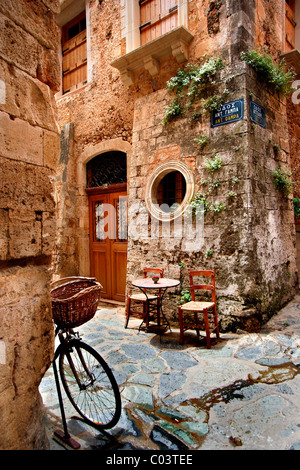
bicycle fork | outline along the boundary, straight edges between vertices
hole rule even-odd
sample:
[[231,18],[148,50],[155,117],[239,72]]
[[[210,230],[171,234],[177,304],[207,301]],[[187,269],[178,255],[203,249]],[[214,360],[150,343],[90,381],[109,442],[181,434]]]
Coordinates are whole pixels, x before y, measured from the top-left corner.
[[[85,372],[86,372],[87,376],[90,380],[89,382],[85,384],[81,381],[73,362],[69,348],[66,352],[66,354],[70,367],[75,378],[78,386],[80,390],[85,390],[91,385],[95,382],[95,378],[93,374],[90,372],[88,367],[83,356],[80,346],[80,343],[75,344],[71,347],[74,347],[80,360],[80,362],[83,367]],[[79,344],[79,347],[77,347],[77,344]]]
[[[66,419],[64,409],[59,379],[56,363],[56,358],[60,355],[56,352],[52,364],[54,372],[55,379],[60,408],[63,425],[63,432],[59,429],[54,431],[54,436],[74,449],[80,449],[80,444],[76,440],[72,438],[68,431]],[[58,349],[59,350],[60,346]]]

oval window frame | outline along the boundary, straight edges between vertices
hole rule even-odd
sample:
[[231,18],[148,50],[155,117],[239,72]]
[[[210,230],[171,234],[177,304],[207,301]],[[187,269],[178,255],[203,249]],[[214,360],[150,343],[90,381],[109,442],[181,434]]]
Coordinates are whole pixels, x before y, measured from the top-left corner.
[[[148,211],[154,218],[160,221],[167,221],[174,220],[181,216],[187,207],[187,203],[191,201],[195,192],[195,182],[194,175],[190,167],[187,166],[181,162],[177,161],[168,161],[159,165],[150,176],[147,182],[145,194],[145,203]],[[180,205],[172,212],[167,213],[159,209],[157,202],[155,202],[155,193],[160,182],[164,176],[173,171],[179,171],[184,177],[186,184],[186,191],[183,199]]]

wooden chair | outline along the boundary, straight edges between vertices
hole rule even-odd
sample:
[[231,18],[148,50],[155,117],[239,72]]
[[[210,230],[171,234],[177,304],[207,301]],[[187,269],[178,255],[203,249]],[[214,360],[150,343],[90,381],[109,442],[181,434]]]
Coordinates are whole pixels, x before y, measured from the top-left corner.
[[[128,295],[127,300],[126,313],[125,328],[127,328],[130,316],[141,317],[146,318],[148,306],[150,302],[156,303],[156,308],[158,320],[158,326],[160,323],[160,298],[161,296],[159,291],[158,295],[148,294],[142,293],[135,293]],[[151,273],[152,275],[159,274],[160,278],[163,278],[164,269],[158,268],[143,268],[143,277],[146,278]],[[135,310],[133,305],[132,309],[132,302],[136,305],[142,305],[142,312],[139,310]],[[146,327],[148,327],[149,319],[147,319]]]
[[[184,331],[190,329],[196,329],[198,335],[199,337],[199,330],[203,328],[203,322],[206,333],[207,348],[211,348],[210,333],[210,323],[214,323],[214,330],[216,333],[216,337],[219,338],[219,332],[216,303],[215,280],[215,270],[190,270],[188,273],[192,300],[178,307],[178,311],[180,331],[180,343],[183,344],[184,340]],[[207,301],[195,301],[195,290],[206,290],[211,292],[211,302]],[[210,284],[195,284],[194,279],[197,276],[210,277]],[[202,314],[202,325],[198,314]]]

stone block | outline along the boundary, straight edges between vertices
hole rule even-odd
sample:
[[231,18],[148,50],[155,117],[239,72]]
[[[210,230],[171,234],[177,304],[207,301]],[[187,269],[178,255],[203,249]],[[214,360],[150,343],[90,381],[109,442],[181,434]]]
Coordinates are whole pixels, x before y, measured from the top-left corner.
[[10,208],[15,210],[22,209],[26,206],[29,210],[36,211],[54,211],[53,187],[49,175],[49,171],[41,167],[34,165],[28,165],[24,166],[23,162],[0,158],[0,168],[3,179],[0,195],[0,207],[5,208]]
[[48,168],[56,171],[57,167],[60,155],[60,139],[58,134],[50,131],[44,130],[43,139],[44,162],[44,165]]
[[53,250],[56,244],[56,233],[55,214],[52,212],[43,212],[41,216],[42,216],[42,228],[41,226],[42,234],[42,241],[41,239],[42,247],[42,254],[47,256],[51,256],[53,254]]
[[41,43],[34,37],[18,26],[0,13],[0,29],[2,33],[0,39],[0,49],[2,56],[9,64],[13,64],[33,77],[36,77],[47,85],[55,92],[59,91],[61,78],[59,61],[57,60],[58,54],[58,49],[52,49]]
[[0,112],[0,149],[1,156],[39,165],[43,165],[43,142],[42,138],[43,132],[40,128],[32,126],[27,122],[17,118],[12,120],[8,114]]
[[9,222],[8,215],[8,210],[6,209],[0,209],[0,260],[4,260],[7,258],[8,250],[8,226]]
[[20,210],[16,211],[12,210],[9,213],[9,256],[12,258],[18,258],[33,257],[41,255],[42,251],[42,239],[41,241],[42,226],[41,215],[35,213],[27,210]]
[[57,59],[58,51],[56,50],[49,49],[45,47],[39,47],[38,56],[37,74],[37,78],[42,82],[49,86],[50,89],[54,92],[59,92],[61,83],[61,71],[59,62]]
[[58,129],[55,117],[55,107],[54,98],[46,85],[38,80],[33,78],[13,65],[8,65],[5,61],[0,59],[0,79],[5,83],[5,99],[0,102],[0,110],[6,112],[10,115],[27,121],[33,125],[42,127],[55,132]]
[[48,48],[57,49],[57,38],[60,34],[59,29],[56,23],[55,15],[57,8],[58,1],[47,2],[52,5],[50,6],[45,5],[45,2],[29,2],[25,0],[19,0],[16,2],[13,0],[5,0],[5,2],[1,2],[0,7],[0,12],[34,37],[42,44]]
[[38,52],[39,46],[35,38],[22,29],[2,14],[0,14],[0,28],[1,32],[0,41],[0,49],[2,56],[8,63],[13,64],[30,74],[31,76],[35,77],[39,59]]

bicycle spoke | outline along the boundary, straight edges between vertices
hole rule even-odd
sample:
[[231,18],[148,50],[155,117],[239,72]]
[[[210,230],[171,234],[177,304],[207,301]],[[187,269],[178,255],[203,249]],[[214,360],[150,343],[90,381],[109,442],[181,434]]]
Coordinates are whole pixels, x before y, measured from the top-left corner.
[[110,370],[103,359],[89,346],[79,342],[79,346],[73,347],[70,356],[70,363],[66,354],[63,354],[60,359],[60,367],[62,380],[67,394],[73,405],[84,418],[103,427],[109,427],[119,419],[120,411],[120,398],[118,389],[113,376]]

